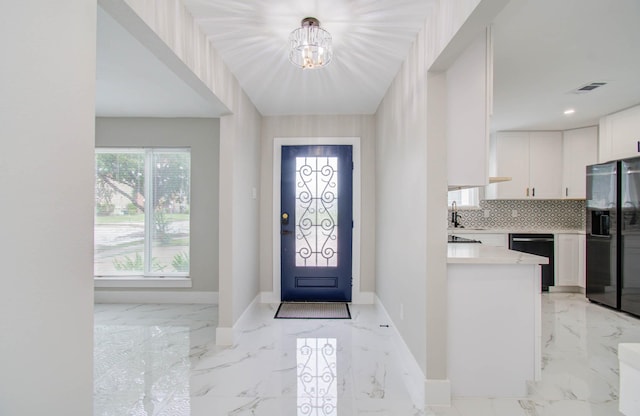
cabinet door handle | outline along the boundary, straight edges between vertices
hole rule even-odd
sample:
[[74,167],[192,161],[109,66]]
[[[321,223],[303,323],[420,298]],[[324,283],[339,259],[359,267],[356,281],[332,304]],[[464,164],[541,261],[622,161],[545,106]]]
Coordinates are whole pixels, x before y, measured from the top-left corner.
[[566,189],[565,196],[568,197],[568,187],[566,187]]
[[535,197],[535,188],[536,187],[532,188],[532,197]]
[[526,196],[529,197],[529,188],[526,188]]

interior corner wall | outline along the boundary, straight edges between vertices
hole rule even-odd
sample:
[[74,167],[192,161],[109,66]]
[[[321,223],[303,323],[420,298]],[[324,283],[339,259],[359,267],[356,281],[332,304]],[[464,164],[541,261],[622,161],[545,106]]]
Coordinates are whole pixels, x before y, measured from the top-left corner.
[[442,156],[447,153],[446,126],[446,112],[447,106],[446,73],[427,73],[427,164],[428,168],[427,185],[427,210],[428,214],[427,227],[427,243],[426,250],[427,266],[426,315],[427,355],[426,359],[427,371],[426,375],[428,379],[443,380],[448,379],[447,358],[448,345],[445,341],[448,335],[447,316],[448,307],[446,295],[448,291],[447,268],[447,245],[444,241],[447,230],[447,222],[441,219],[447,219],[447,158]]
[[93,308],[92,258],[93,233],[95,78],[96,36],[96,3],[84,0],[34,0],[27,2],[3,2],[0,17],[0,89],[2,98],[0,102],[0,175],[2,232],[0,310],[0,415],[91,415],[93,407]]
[[261,143],[260,139],[261,121],[261,115],[243,91],[238,98],[239,110],[236,118],[234,164],[234,195],[233,216],[234,236],[233,241],[234,285],[233,295],[234,301],[233,315],[235,323],[258,294],[259,287],[259,203],[261,194],[260,187],[260,163]]
[[261,115],[236,82],[228,88],[233,90],[234,114],[221,117],[220,176],[220,233],[219,238],[220,256],[219,317],[218,328],[232,328],[242,314],[256,297],[259,290],[259,202],[261,194],[260,187],[260,144]]
[[[95,143],[96,147],[179,147],[191,149],[191,194],[190,227],[190,276],[192,280],[192,288],[153,289],[157,291],[210,292],[218,292],[218,233],[220,120],[211,118],[150,118],[98,117],[96,121],[96,134]],[[96,288],[96,291],[136,291],[149,289],[118,289]]]
[[263,117],[262,125],[261,180],[260,186],[262,190],[260,205],[260,291],[265,292],[273,292],[273,222],[279,215],[273,211],[273,184],[274,138],[299,137],[361,137],[361,216],[360,292],[371,292],[375,291],[375,178],[375,117],[371,115],[348,115],[334,116],[279,116]]
[[427,261],[439,261],[435,259],[426,259],[427,231],[427,191],[426,82],[427,69],[421,57],[424,39],[421,34],[415,43],[409,57],[403,64],[378,109],[376,119],[376,293],[422,370],[426,375],[426,327],[425,296],[427,285]]
[[[439,223],[446,214],[446,127],[442,123],[446,116],[442,108],[446,103],[445,78],[437,72],[456,59],[477,30],[483,30],[505,4],[507,0],[439,0],[434,6],[408,57],[386,94],[376,113],[376,198],[377,204],[376,227],[376,292],[423,372],[427,381],[436,380],[448,383],[446,334],[447,334],[446,228]],[[429,384],[425,384],[426,401],[448,402],[441,392],[429,391]],[[404,207],[402,219],[398,221],[397,206]],[[433,393],[439,397],[428,397]]]
[[[259,176],[260,168],[260,128],[261,116],[219,54],[181,1],[158,2],[143,0],[101,0],[101,6],[105,7],[110,2],[115,9],[125,6],[135,12],[190,70],[186,80],[191,85],[200,88],[202,82],[229,111],[220,120],[219,206],[218,261],[219,323],[220,333],[228,334],[236,321],[257,295],[259,286],[258,253],[259,230],[258,223]],[[197,77],[198,82],[193,82],[192,73]],[[224,340],[217,339],[221,342],[229,342],[228,338]]]
[[[434,6],[410,53],[383,99],[376,115],[376,292],[427,379],[444,379],[447,375],[443,364],[446,360],[446,301],[441,300],[446,297],[446,229],[437,223],[446,212],[446,203],[442,201],[446,186],[446,146],[445,132],[441,126],[428,126],[434,119],[433,105],[441,98],[443,91],[438,91],[432,96],[428,96],[430,83],[435,88],[442,88],[442,79],[428,79],[428,71],[443,53],[454,56],[460,47],[455,40],[469,35],[467,28],[462,29],[472,15],[485,17],[504,5],[504,0],[439,0]],[[473,24],[477,24],[482,18],[476,18]],[[402,207],[402,213],[398,216],[398,207]],[[454,43],[455,48],[446,48]]]

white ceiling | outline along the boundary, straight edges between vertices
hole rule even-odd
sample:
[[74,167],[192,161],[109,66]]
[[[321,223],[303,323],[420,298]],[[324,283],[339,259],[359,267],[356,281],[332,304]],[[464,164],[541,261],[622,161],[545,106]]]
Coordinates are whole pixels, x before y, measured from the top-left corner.
[[215,117],[225,112],[225,108],[214,100],[205,98],[192,89],[178,76],[107,13],[98,6],[96,74],[96,115],[107,117],[125,116],[148,117]]
[[[377,109],[378,105],[407,55],[413,41],[424,24],[431,0],[280,0],[267,2],[263,0],[184,0],[184,4],[213,44],[260,112],[265,115],[316,114],[373,114]],[[288,38],[291,31],[299,27],[302,19],[309,16],[319,18],[321,26],[332,35],[334,56],[332,62],[323,69],[305,70],[294,67],[288,60]]]
[[[271,0],[182,0],[256,106],[263,115],[318,114],[373,114],[398,70],[435,0]],[[597,117],[640,103],[640,0],[511,0],[494,23],[494,102],[492,130],[534,129],[567,129],[597,124]],[[98,17],[97,115],[109,116],[215,117],[221,114],[221,109],[199,95],[123,29],[106,12],[100,11]],[[334,59],[325,69],[300,71],[288,62],[287,35],[307,16],[317,17],[334,38]],[[569,92],[592,81],[605,81],[607,85],[588,94],[579,95]],[[569,118],[562,114],[569,106],[577,112]]]
[[[640,0],[511,0],[494,22],[494,116],[491,127],[495,130],[517,130],[534,129],[561,130],[597,124],[599,117],[640,103]],[[586,84],[599,81],[608,82],[605,86],[586,94],[577,94],[570,92]],[[572,107],[577,111],[571,116],[564,116],[563,111]]]

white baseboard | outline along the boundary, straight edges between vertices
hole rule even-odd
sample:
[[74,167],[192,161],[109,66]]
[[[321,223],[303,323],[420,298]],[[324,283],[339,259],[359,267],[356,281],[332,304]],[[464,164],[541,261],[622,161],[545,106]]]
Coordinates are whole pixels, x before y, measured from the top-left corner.
[[270,303],[274,304],[279,303],[281,302],[280,297],[276,296],[275,292],[261,292],[260,295],[260,303]]
[[224,346],[228,346],[233,345],[234,341],[234,329],[227,327],[216,327],[216,345]]
[[426,403],[425,392],[425,376],[417,361],[394,324],[384,305],[378,296],[375,296],[375,301],[385,316],[387,322],[392,323],[391,328],[394,333],[393,339],[394,343],[394,350],[398,352],[405,380],[405,384],[409,392],[412,399],[417,406],[421,406]]
[[133,291],[119,290],[115,291],[107,290],[96,290],[94,293],[94,303],[155,303],[178,304],[218,304],[218,292],[200,291]]
[[355,304],[373,304],[375,303],[375,299],[376,297],[374,292],[357,292],[353,294],[352,303]]
[[451,384],[450,380],[445,380],[425,379],[425,404],[428,406],[442,406],[451,407]]
[[192,280],[187,277],[164,277],[160,278],[156,277],[139,277],[134,276],[130,277],[94,277],[94,288],[118,288],[122,289],[133,288],[145,288],[151,290],[161,288],[192,288]]
[[[449,380],[440,380],[426,379],[423,371],[395,325],[391,325],[391,328],[395,333],[393,337],[395,350],[399,353],[400,361],[403,371],[406,386],[414,403],[418,406],[450,406],[451,402],[451,386]],[[374,294],[374,301],[379,306],[388,322],[393,322],[384,305],[377,295]]]
[[581,287],[577,286],[549,286],[549,293],[585,293],[585,289]]
[[[375,304],[375,292],[354,292],[353,295],[352,302],[350,303],[357,304]],[[279,297],[273,292],[260,292],[260,303],[280,303],[281,301]]]
[[232,327],[216,327],[216,345],[227,346],[233,345],[236,340],[236,335],[239,329],[242,328],[243,324],[247,317],[250,313],[251,309],[255,308],[258,303],[261,303],[262,295],[260,292],[247,307]]

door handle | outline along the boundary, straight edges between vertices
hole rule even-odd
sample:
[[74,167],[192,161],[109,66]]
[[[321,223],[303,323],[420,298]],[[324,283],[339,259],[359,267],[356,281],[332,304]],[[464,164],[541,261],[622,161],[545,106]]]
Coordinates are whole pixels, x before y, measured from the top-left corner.
[[[282,226],[286,226],[289,225],[289,215],[287,212],[283,212],[281,215],[281,224]],[[281,235],[287,235],[292,234],[292,232],[288,230],[284,229],[281,229]]]

